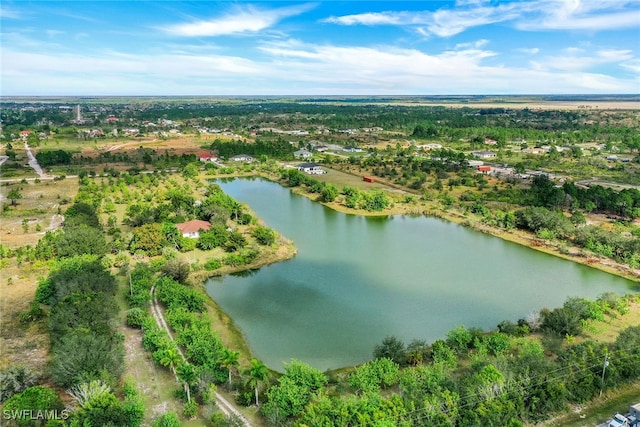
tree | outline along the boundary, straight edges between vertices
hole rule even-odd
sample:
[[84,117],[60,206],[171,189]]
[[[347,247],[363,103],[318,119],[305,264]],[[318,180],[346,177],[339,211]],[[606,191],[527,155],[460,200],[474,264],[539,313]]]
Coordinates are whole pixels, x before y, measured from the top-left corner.
[[78,384],[66,391],[82,408],[93,399],[100,398],[102,395],[111,393],[111,388],[101,380],[94,380],[87,383]]
[[160,351],[159,358],[158,362],[163,366],[168,367],[171,371],[175,373],[175,369],[178,364],[182,361],[182,357],[176,347],[171,347],[161,350]]
[[222,359],[220,362],[222,366],[227,368],[228,372],[228,383],[231,387],[231,379],[232,369],[238,366],[239,362],[239,357],[240,353],[225,348]]
[[76,202],[65,211],[65,227],[71,227],[81,225],[85,225],[96,228],[100,228],[100,222],[95,209],[92,205],[82,202]]
[[247,241],[245,237],[241,233],[237,231],[232,231],[229,235],[228,239],[225,245],[225,250],[228,252],[235,252],[243,248],[247,245]]
[[84,333],[76,330],[72,333],[65,335],[52,349],[50,369],[52,378],[55,383],[64,387],[68,387],[81,382],[104,378],[105,374],[115,380],[120,377],[124,369],[124,347],[114,338],[107,336]]
[[178,377],[184,384],[185,391],[187,394],[187,398],[189,403],[191,402],[190,387],[195,381],[198,377],[199,372],[197,368],[187,362],[182,362],[177,365],[176,372]]
[[225,225],[219,224],[214,224],[209,230],[201,232],[197,242],[197,247],[202,250],[210,250],[216,247],[223,246],[227,241],[229,237],[229,233]]
[[139,250],[145,252],[150,256],[155,256],[160,254],[162,249],[166,244],[166,238],[162,231],[162,225],[157,223],[147,224],[134,228],[132,232],[133,236],[130,245],[131,252],[135,252]]
[[152,427],[180,427],[181,423],[179,418],[176,413],[172,412],[164,414],[158,418],[153,422]]
[[37,376],[26,367],[17,365],[12,365],[0,371],[0,403],[5,401],[14,395],[21,392],[37,383]]
[[335,185],[331,184],[326,184],[328,185],[325,185],[321,192],[322,197],[324,202],[333,202],[338,195],[339,193],[338,189]]
[[373,354],[374,358],[388,358],[392,360],[398,364],[402,366],[406,363],[406,352],[404,343],[395,336],[388,336],[383,339],[381,344],[375,346]]
[[251,367],[245,371],[245,374],[249,376],[247,384],[254,389],[256,406],[259,406],[259,401],[258,397],[260,384],[264,383],[268,379],[270,375],[268,367],[255,358],[251,360]]
[[17,419],[17,424],[21,426],[32,426],[34,421],[30,419],[31,415],[39,412],[52,411],[63,411],[64,405],[57,393],[45,386],[34,386],[26,389],[22,392],[14,395],[6,401],[3,407],[4,413],[14,413],[18,414]]
[[267,227],[261,226],[257,226],[252,233],[253,236],[259,244],[267,246],[272,245],[275,241],[275,232],[271,229]]
[[17,200],[22,199],[22,195],[19,190],[14,188],[15,189],[10,190],[7,196],[7,198],[11,200],[11,204],[12,206],[16,206],[17,204]]
[[447,333],[447,344],[458,354],[459,354],[467,350],[473,338],[471,333],[466,327],[462,326],[458,326]]
[[169,259],[165,265],[162,270],[163,274],[181,283],[185,283],[185,282],[189,275],[191,267],[188,262],[182,260],[174,259]]
[[64,233],[56,240],[56,250],[59,257],[70,257],[78,255],[91,254],[101,256],[107,253],[107,245],[103,233],[97,229],[83,224],[75,227],[65,227]]

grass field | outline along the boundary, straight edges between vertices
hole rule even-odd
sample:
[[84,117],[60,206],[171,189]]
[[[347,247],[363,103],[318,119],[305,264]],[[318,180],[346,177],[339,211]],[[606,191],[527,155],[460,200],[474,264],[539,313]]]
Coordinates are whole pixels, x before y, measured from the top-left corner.
[[[70,179],[60,180],[43,180],[39,182],[31,181],[12,183],[3,183],[0,189],[0,193],[3,197],[0,229],[0,242],[4,247],[13,248],[28,245],[35,245],[46,231],[56,229],[61,226],[62,218],[59,214],[59,208],[62,212],[73,200],[79,187],[78,179]],[[12,206],[11,201],[5,199],[12,189],[17,189],[23,198],[16,200],[16,205]],[[27,229],[23,228],[26,220]]]
[[626,413],[630,405],[640,402],[640,382],[636,382],[604,393],[593,401],[586,405],[575,407],[573,411],[543,423],[536,424],[536,427],[593,427],[601,424],[612,418],[615,413]]

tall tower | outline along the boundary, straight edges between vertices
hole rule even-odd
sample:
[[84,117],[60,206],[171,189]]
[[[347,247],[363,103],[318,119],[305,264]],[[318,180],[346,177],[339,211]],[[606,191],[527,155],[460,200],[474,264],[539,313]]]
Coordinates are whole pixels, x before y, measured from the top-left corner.
[[81,108],[79,104],[74,107],[75,119],[78,123],[82,122],[82,119]]

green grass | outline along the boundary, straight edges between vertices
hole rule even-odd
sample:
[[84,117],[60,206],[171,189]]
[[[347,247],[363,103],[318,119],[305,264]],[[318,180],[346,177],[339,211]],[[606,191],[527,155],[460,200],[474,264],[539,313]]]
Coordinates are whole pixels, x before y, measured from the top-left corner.
[[356,188],[363,190],[378,189],[389,189],[389,187],[377,181],[372,183],[363,181],[362,177],[366,175],[369,176],[370,174],[363,171],[361,175],[351,174],[332,169],[326,167],[323,169],[327,170],[327,174],[318,175],[314,175],[311,177],[323,182],[334,184],[340,190],[345,186]]
[[578,412],[573,412],[569,414],[540,425],[552,427],[591,427],[596,426],[607,421],[617,412],[624,414],[628,411],[630,405],[640,402],[640,382],[636,382],[625,387],[622,387],[617,390],[610,390],[595,400],[587,407]]

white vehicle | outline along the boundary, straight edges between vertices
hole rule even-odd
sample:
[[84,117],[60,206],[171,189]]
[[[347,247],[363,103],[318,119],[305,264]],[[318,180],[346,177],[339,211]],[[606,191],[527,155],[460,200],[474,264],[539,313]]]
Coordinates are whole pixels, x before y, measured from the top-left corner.
[[630,427],[630,423],[628,419],[624,416],[620,414],[615,414],[613,418],[607,423],[607,427]]

